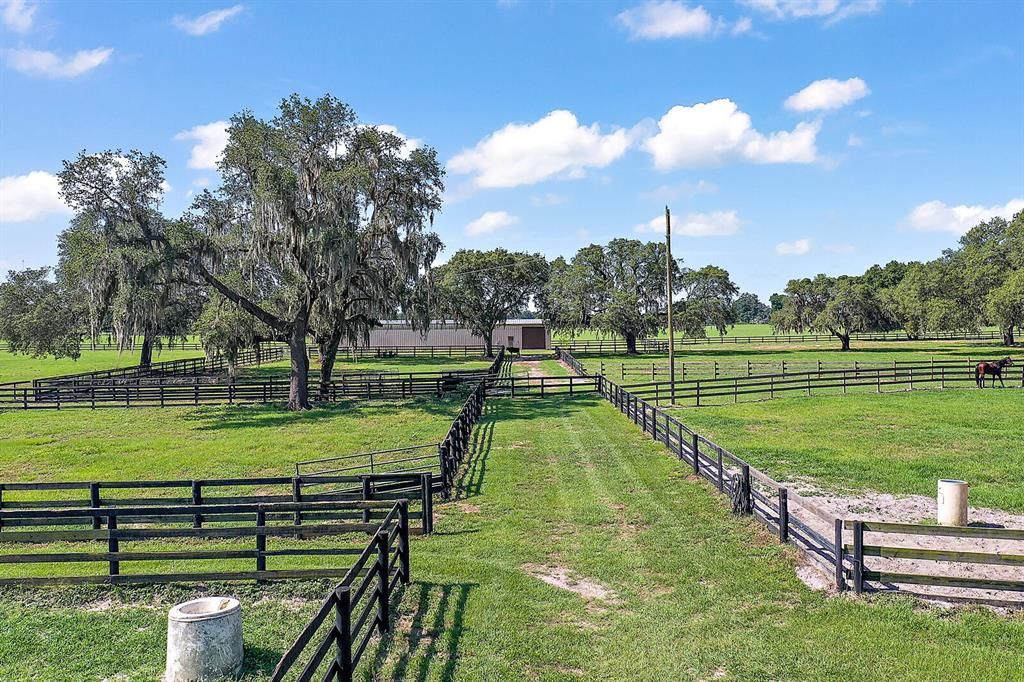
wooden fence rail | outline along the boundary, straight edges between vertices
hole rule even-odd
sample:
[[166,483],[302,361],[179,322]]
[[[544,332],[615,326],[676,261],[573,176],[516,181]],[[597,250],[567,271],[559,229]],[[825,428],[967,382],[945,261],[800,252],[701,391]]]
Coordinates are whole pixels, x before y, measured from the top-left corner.
[[[679,381],[775,375],[818,373],[834,370],[893,369],[909,367],[935,366],[958,367],[972,370],[981,359],[961,358],[932,358],[924,360],[880,362],[811,360],[681,361],[677,361],[675,367],[675,380]],[[592,373],[599,373],[611,378],[618,377],[622,383],[628,378],[648,378],[652,381],[668,381],[668,365],[657,362],[624,362],[614,363],[601,360],[591,364]],[[580,372],[579,368],[572,368],[578,373],[590,373],[585,370]]]
[[[628,391],[659,404],[665,400],[677,405],[691,403],[698,406],[723,398],[738,402],[741,396],[758,396],[773,398],[780,394],[799,393],[811,395],[815,392],[846,393],[857,388],[880,393],[887,389],[912,389],[927,385],[950,386],[975,384],[974,368],[960,363],[926,363],[917,365],[907,364],[874,368],[836,369],[798,373],[755,375],[747,377],[728,377],[690,381],[660,381],[625,385]],[[1010,368],[1003,379],[1011,386],[1024,387],[1024,369]]]
[[[829,334],[797,334],[791,335],[777,334],[779,335],[737,336],[680,337],[675,339],[675,347],[680,349],[697,345],[807,343],[837,341],[837,338]],[[930,333],[914,339],[908,338],[904,332],[878,332],[852,334],[851,339],[865,341],[893,341],[976,340],[1002,340],[1002,333],[995,331],[973,333]],[[570,353],[624,353],[628,351],[626,342],[621,339],[557,339],[554,345]],[[635,346],[639,352],[654,352],[665,353],[668,349],[668,339],[638,339]]]
[[272,682],[294,679],[298,682],[315,680],[351,682],[356,668],[375,632],[383,636],[392,628],[390,613],[393,598],[399,587],[410,583],[409,542],[402,521],[402,510],[399,506],[384,519],[370,544],[364,549],[338,585],[331,590],[316,613],[282,657],[271,675]]
[[[100,530],[105,509],[186,505],[199,510],[186,519],[196,528],[203,528],[207,515],[201,510],[205,505],[260,504],[319,502],[393,501],[406,498],[418,504],[418,510],[409,511],[410,517],[423,521],[415,532],[429,534],[433,527],[433,507],[431,495],[435,487],[435,478],[430,472],[414,473],[391,472],[333,475],[310,475],[234,478],[126,481],[0,482],[0,533],[18,527],[86,525],[93,530]],[[290,515],[295,524],[326,517],[318,513],[308,518],[301,508]],[[52,510],[91,508],[91,513],[52,515]],[[58,499],[41,497],[39,493],[54,493],[59,491],[67,493]],[[167,496],[157,495],[155,491],[167,491]],[[147,523],[142,519],[130,523]]]
[[[376,533],[380,525],[374,521],[373,510],[379,510],[385,524],[395,515],[400,515],[404,535],[408,536],[408,500],[391,501],[312,501],[202,505],[182,505],[64,509],[35,509],[7,510],[0,512],[6,522],[17,520],[43,521],[55,527],[87,517],[107,527],[85,530],[5,530],[0,533],[0,544],[26,544],[36,548],[48,544],[105,541],[107,550],[0,553],[0,565],[65,564],[106,563],[106,574],[92,574],[0,577],[0,584],[54,585],[59,584],[134,584],[208,581],[316,578],[344,575],[348,568],[297,568],[267,569],[268,557],[327,557],[359,554],[359,550],[349,546],[318,543],[314,547],[293,543],[268,549],[268,539],[341,537],[354,533]],[[121,564],[135,562],[180,562],[186,562],[186,570],[156,573],[121,573]],[[158,548],[126,552],[121,543],[148,540],[187,541],[171,550]],[[195,571],[190,568],[192,561],[227,561],[228,566],[216,571]],[[230,541],[229,549],[195,549],[194,539]],[[247,570],[232,570],[240,559],[254,559],[254,568]],[[314,518],[314,523],[299,524],[293,518],[300,513]],[[202,527],[193,526],[190,521],[200,514],[205,522]],[[242,549],[237,544],[251,538],[255,547]]]

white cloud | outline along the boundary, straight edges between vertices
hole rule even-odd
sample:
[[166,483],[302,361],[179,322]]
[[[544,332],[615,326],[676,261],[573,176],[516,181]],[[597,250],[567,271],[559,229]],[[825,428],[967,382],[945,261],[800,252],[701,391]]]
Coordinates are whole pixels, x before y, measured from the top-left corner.
[[786,242],[778,243],[775,247],[775,252],[780,255],[804,255],[810,252],[811,244],[809,240],[805,238],[796,240],[792,242]]
[[642,5],[628,9],[617,15],[616,19],[629,33],[631,38],[652,40],[685,37],[697,37],[710,34],[714,29],[715,22],[703,6],[690,7],[684,3],[676,0],[666,0],[658,1],[652,0]]
[[546,193],[544,194],[531,197],[530,202],[533,206],[553,206],[565,203],[568,199],[563,195],[552,193]]
[[[729,236],[738,232],[741,222],[735,210],[729,210],[706,213],[695,213],[684,216],[673,216],[672,223],[672,234],[676,236],[701,237],[714,237]],[[664,236],[665,230],[665,217],[663,213],[646,223],[635,226],[634,230],[639,233],[652,233]]]
[[739,110],[736,104],[727,98],[688,106],[674,106],[658,122],[659,133],[643,142],[643,148],[651,154],[656,168],[666,170],[675,168],[717,165],[734,158],[757,163],[808,163],[817,160],[815,142],[820,126],[819,122],[800,122],[793,131],[777,131],[766,136],[753,128],[749,115]]
[[241,13],[244,9],[243,5],[239,4],[230,7],[205,13],[194,18],[189,18],[182,15],[173,16],[172,22],[174,26],[187,33],[194,36],[202,36],[217,31],[225,21]]
[[519,218],[504,211],[490,211],[483,214],[478,218],[469,223],[464,230],[466,234],[472,236],[477,236],[492,233],[505,228],[518,222]]
[[531,184],[553,177],[580,178],[587,168],[603,168],[623,155],[630,146],[631,138],[627,130],[619,129],[603,135],[597,123],[590,126],[580,125],[572,111],[555,110],[533,123],[512,123],[486,137],[472,148],[461,151],[448,162],[448,170],[458,174],[474,174],[473,182],[477,187],[486,188],[512,187]]
[[0,0],[0,5],[3,9],[1,17],[4,25],[11,30],[20,33],[25,33],[29,31],[32,25],[35,11],[37,8],[35,3],[24,0]]
[[852,147],[858,147],[863,146],[864,142],[862,138],[853,133],[850,133],[847,142],[847,146]]
[[188,167],[196,169],[216,169],[228,140],[228,122],[223,120],[201,125],[199,125],[175,135],[174,139],[181,141],[195,141],[191,151]]
[[801,112],[828,110],[834,110],[843,107],[868,95],[870,91],[866,83],[861,78],[850,78],[844,81],[833,79],[817,80],[786,99],[784,103],[785,108],[792,111]]
[[210,179],[204,176],[196,177],[192,182],[192,186],[198,188],[204,188],[210,186]]
[[113,48],[98,48],[90,50],[81,50],[66,58],[60,56],[52,52],[24,48],[4,50],[7,63],[12,68],[25,74],[55,78],[71,78],[80,76],[105,63],[113,53]]
[[742,17],[736,21],[731,29],[732,36],[741,35],[750,32],[753,25],[752,20],[748,17]]
[[878,13],[881,9],[883,4],[882,0],[739,0],[740,4],[761,12],[773,20],[813,18],[825,18],[825,25],[832,25],[850,17]]
[[423,145],[423,140],[419,138],[411,138],[404,134],[395,126],[388,124],[379,124],[374,126],[378,130],[392,134],[401,139],[403,144],[400,154],[403,158],[408,158],[409,154]]
[[8,223],[32,221],[54,214],[68,214],[72,211],[64,204],[59,195],[59,184],[56,176],[44,171],[33,171],[25,175],[0,177],[0,223]]
[[987,207],[975,205],[971,206],[966,205],[950,206],[939,200],[930,201],[919,205],[912,210],[908,216],[907,221],[912,228],[921,231],[947,231],[961,236],[980,222],[996,217],[1009,219],[1018,212],[1024,209],[1024,198],[1015,198],[1002,205]]

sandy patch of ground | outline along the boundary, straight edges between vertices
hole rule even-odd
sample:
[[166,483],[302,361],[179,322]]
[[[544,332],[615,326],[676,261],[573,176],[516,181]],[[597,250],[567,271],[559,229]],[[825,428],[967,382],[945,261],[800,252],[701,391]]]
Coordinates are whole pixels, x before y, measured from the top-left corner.
[[[869,556],[865,558],[865,568],[882,572],[1015,581],[1024,581],[1024,540],[984,538],[973,538],[865,532],[864,545],[963,552],[992,553],[1023,558],[1017,565],[995,565],[957,561],[937,561]],[[810,501],[830,514],[842,519],[907,523],[935,522],[936,499],[923,496],[901,496],[872,492],[855,495],[844,495],[816,490],[804,483],[793,486],[803,495],[811,494]],[[903,584],[871,584],[875,589],[896,590],[951,603],[967,599],[996,602],[1007,602],[1024,608],[1024,593],[1013,591]],[[1024,529],[1024,516],[991,509],[970,507],[968,517],[970,526],[1016,529]],[[834,587],[834,577],[825,575],[824,567],[810,563],[797,569],[798,576],[809,586],[819,589]],[[824,537],[832,539],[835,528],[825,519],[801,509],[799,501],[791,502],[791,512]],[[844,531],[844,544],[852,544],[852,532]]]
[[513,362],[516,368],[525,368],[527,377],[533,378],[550,376],[543,369],[540,361],[530,360],[521,360]]
[[610,589],[593,580],[573,574],[570,570],[562,566],[546,566],[535,564],[524,564],[521,568],[524,572],[550,585],[575,593],[589,602],[598,601],[613,604],[618,602],[618,596]]

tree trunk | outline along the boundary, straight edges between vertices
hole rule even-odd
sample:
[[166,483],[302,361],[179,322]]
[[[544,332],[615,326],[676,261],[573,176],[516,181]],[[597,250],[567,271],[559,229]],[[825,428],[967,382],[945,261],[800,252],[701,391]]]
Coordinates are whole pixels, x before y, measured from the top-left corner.
[[292,410],[301,410],[310,409],[308,393],[308,357],[306,343],[306,336],[308,325],[308,317],[300,316],[293,322],[289,337],[289,344],[291,368],[289,397],[287,409]]
[[493,330],[489,330],[487,334],[484,335],[485,351],[486,357],[490,358],[494,358],[493,349],[493,342],[492,338],[493,334]]
[[337,354],[342,334],[338,331],[332,331],[329,337],[321,337],[318,346],[320,363],[320,397],[322,401],[327,398]]
[[1015,342],[1014,330],[1014,326],[1010,324],[1003,332],[1003,342],[1004,346],[1013,346]]
[[627,333],[624,335],[627,347],[627,354],[637,354],[636,343],[637,339],[636,334],[632,333]]
[[153,333],[147,329],[144,334],[143,342],[141,347],[141,351],[139,365],[142,367],[148,368],[152,365]]
[[841,351],[850,351],[850,333],[844,334],[837,334],[837,335],[841,341]]

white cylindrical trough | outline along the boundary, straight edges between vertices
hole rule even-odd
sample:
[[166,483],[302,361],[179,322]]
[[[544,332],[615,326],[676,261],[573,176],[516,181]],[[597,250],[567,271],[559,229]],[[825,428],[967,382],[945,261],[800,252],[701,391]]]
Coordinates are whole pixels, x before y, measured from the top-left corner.
[[943,479],[938,481],[937,508],[937,521],[939,525],[950,526],[966,526],[968,522],[968,483],[960,480]]
[[236,599],[224,597],[206,597],[178,604],[170,610],[168,618],[167,656],[165,682],[201,682],[237,676],[241,671],[243,659],[243,645],[240,603]]

